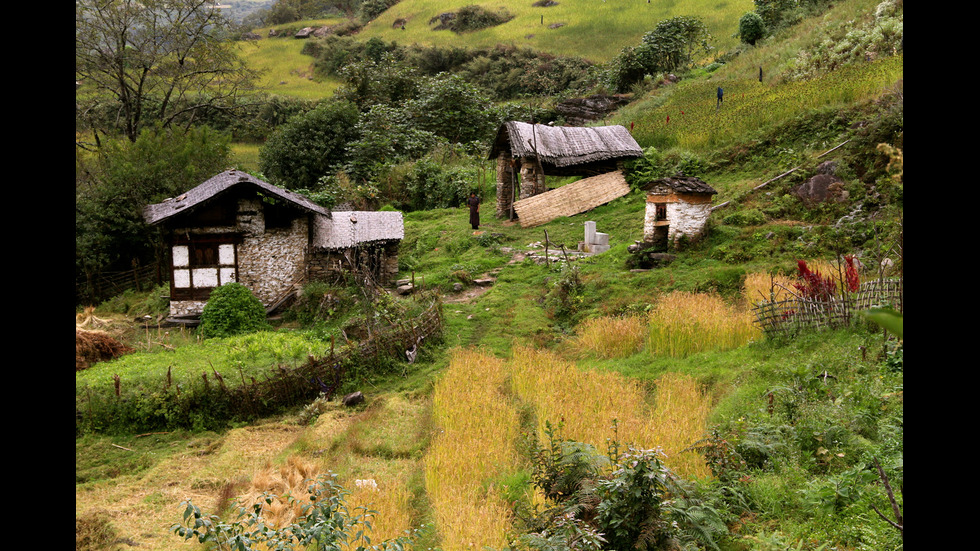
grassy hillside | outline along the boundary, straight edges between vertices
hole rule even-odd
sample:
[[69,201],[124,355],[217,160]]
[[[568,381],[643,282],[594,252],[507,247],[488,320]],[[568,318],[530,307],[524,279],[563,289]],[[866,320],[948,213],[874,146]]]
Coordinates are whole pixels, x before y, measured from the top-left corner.
[[[463,0],[440,2],[432,0],[402,0],[369,24],[360,34],[366,39],[376,37],[401,43],[446,46],[492,47],[499,44],[527,47],[557,55],[580,57],[597,62],[610,61],[623,47],[635,45],[643,34],[651,30],[661,21],[677,15],[699,15],[715,37],[715,46],[723,52],[738,43],[734,37],[739,16],[754,8],[750,0],[733,0],[718,2],[699,0],[656,1],[630,0],[560,1],[550,7],[535,7],[528,1],[504,0],[483,4],[475,3],[489,10],[505,10],[514,18],[503,25],[459,35],[448,31],[435,31],[429,21],[440,14],[457,10],[474,2]],[[404,30],[396,22],[405,22]]]
[[[633,126],[641,145],[657,147],[661,167],[690,167],[720,192],[713,201],[730,205],[713,212],[705,240],[679,250],[669,267],[630,271],[628,245],[641,238],[645,197],[636,192],[590,211],[530,229],[484,214],[480,232],[471,231],[463,207],[406,213],[399,274],[441,292],[445,327],[439,343],[425,343],[416,363],[397,361],[376,373],[364,372],[343,390],[363,390],[368,402],[356,408],[316,402],[270,418],[217,431],[162,430],[143,434],[88,434],[76,439],[76,539],[88,538],[78,549],[202,549],[169,533],[186,499],[230,521],[230,499],[254,499],[262,492],[304,494],[303,480],[330,471],[352,492],[351,503],[372,505],[378,540],[418,528],[416,549],[502,548],[538,529],[547,500],[534,481],[537,445],[547,445],[553,427],[561,425],[561,436],[605,452],[612,443],[665,450],[665,465],[692,484],[683,519],[717,513],[727,534],[713,533],[724,551],[903,549],[902,537],[870,508],[890,516],[891,507],[873,462],[878,460],[897,491],[903,484],[903,366],[901,341],[864,321],[845,328],[767,339],[752,326],[751,304],[776,281],[791,289],[798,259],[832,273],[840,254],[857,254],[865,263],[864,278],[874,278],[881,259],[896,260],[902,274],[902,182],[889,177],[888,157],[875,148],[883,139],[901,147],[903,56],[877,55],[872,62],[821,70],[806,80],[793,77],[821,56],[825,39],[852,31],[873,12],[876,1],[850,0],[716,66],[696,71],[678,84],[654,88],[606,121]],[[200,343],[191,332],[148,331],[127,321],[141,317],[157,296],[125,296],[99,307],[100,316],[118,319],[109,329],[139,352],[76,374],[77,400],[102,390],[112,397],[113,374],[143,378],[124,398],[152,400],[167,374],[196,380],[205,369],[224,370],[230,385],[243,364],[258,378],[325,346],[340,319],[311,328],[288,322],[275,333]],[[582,40],[581,3],[534,9],[506,4],[517,15],[507,40],[528,39],[557,53],[588,50],[598,59],[611,56],[654,24],[632,22],[631,10],[683,4],[608,1],[589,4],[603,40]],[[451,8],[405,0],[361,33],[391,40],[500,41],[490,33],[463,37],[428,30],[428,17]],[[791,193],[824,159],[839,162],[849,200],[806,207]],[[610,236],[611,251],[565,264],[559,249],[574,250],[589,219]],[[299,41],[283,41],[281,52],[259,45],[251,54],[296,70]],[[558,29],[530,29],[560,12],[573,21]],[[280,86],[298,95],[320,94],[297,74],[297,82]],[[751,5],[712,6],[734,20]],[[292,512],[274,503],[269,518],[289,523]],[[805,168],[756,191],[752,188],[798,165]],[[546,234],[553,262],[537,263]],[[411,20],[405,31],[389,28],[398,14]],[[725,88],[725,104],[718,110],[713,91]],[[489,288],[473,284],[479,278],[493,278]],[[354,481],[375,480],[377,490]]]

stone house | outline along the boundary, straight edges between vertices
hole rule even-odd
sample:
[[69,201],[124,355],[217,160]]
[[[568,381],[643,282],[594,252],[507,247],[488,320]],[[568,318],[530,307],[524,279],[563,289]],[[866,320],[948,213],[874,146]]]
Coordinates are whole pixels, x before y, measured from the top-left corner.
[[514,218],[513,203],[548,191],[545,177],[556,176],[593,176],[621,170],[623,161],[643,156],[643,151],[625,127],[618,125],[594,127],[565,127],[510,121],[500,125],[488,158],[497,162],[496,213],[498,217]]
[[644,245],[666,249],[667,245],[676,245],[683,237],[695,241],[701,237],[712,209],[712,200],[717,191],[698,178],[680,175],[673,177],[660,179],[647,184],[642,188],[647,192],[644,225]]
[[194,318],[200,314],[212,290],[227,282],[236,281],[248,287],[270,312],[293,297],[304,283],[315,280],[340,280],[352,275],[367,284],[386,285],[392,283],[397,272],[398,245],[405,235],[401,212],[331,211],[296,193],[271,185],[244,172],[229,170],[219,174],[181,195],[144,208],[143,217],[148,224],[160,227],[167,250],[170,274],[170,318]]

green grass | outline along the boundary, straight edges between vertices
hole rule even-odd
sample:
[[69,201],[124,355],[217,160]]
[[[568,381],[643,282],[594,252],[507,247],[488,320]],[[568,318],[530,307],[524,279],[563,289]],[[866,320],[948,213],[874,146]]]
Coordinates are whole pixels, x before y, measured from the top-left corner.
[[[903,78],[903,56],[893,56],[875,62],[846,67],[810,81],[767,84],[760,83],[749,74],[739,78],[723,75],[703,80],[684,81],[673,89],[634,103],[617,112],[613,119],[620,124],[635,124],[634,136],[643,147],[653,146],[662,149],[678,148],[694,152],[710,152],[755,138],[763,131],[816,109],[843,108],[861,102],[877,99]],[[716,103],[716,90],[719,86],[725,90],[723,105],[719,108]],[[826,144],[826,150],[837,144]]]
[[[341,83],[333,79],[314,79],[313,58],[301,53],[305,41],[288,36],[273,38],[268,37],[268,27],[255,30],[262,38],[254,41],[244,41],[240,43],[240,54],[253,69],[260,71],[259,88],[271,94],[314,100],[329,97]],[[338,23],[332,20],[298,22],[290,25],[290,28],[300,28],[305,25]]]
[[[724,0],[720,1],[688,0],[663,1],[621,0],[562,1],[551,7],[533,7],[530,0],[501,0],[490,4],[461,0],[442,2],[431,0],[403,0],[366,25],[359,35],[365,40],[375,37],[405,45],[413,43],[446,47],[463,45],[473,48],[488,48],[500,44],[531,48],[556,55],[579,57],[596,62],[609,61],[625,47],[636,45],[644,33],[650,31],[661,21],[679,15],[695,15],[702,18],[714,36],[714,46],[725,51],[738,43],[732,36],[737,29],[739,16],[754,8],[751,0]],[[446,31],[434,31],[428,22],[431,18],[441,13],[453,11],[474,3],[490,10],[505,8],[515,18],[502,25],[461,35]],[[408,20],[404,30],[394,24],[396,20]],[[552,29],[548,26],[558,23],[565,25]]]

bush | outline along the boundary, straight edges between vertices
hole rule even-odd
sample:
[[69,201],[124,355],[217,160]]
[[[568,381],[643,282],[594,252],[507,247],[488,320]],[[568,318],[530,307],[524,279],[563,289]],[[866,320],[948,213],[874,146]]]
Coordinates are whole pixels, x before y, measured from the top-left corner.
[[747,12],[739,19],[739,25],[738,36],[743,42],[754,45],[756,41],[764,37],[766,32],[766,26],[761,16],[755,12]]
[[250,290],[240,283],[232,282],[216,288],[212,292],[201,314],[201,322],[198,331],[203,338],[225,337],[272,328],[266,320],[265,309],[259,300],[252,294]]

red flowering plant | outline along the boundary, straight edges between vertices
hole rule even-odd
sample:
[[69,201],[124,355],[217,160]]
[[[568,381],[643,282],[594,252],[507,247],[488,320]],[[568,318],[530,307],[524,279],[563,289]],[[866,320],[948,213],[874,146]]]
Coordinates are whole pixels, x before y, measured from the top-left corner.
[[798,260],[798,281],[792,284],[800,293],[803,298],[810,299],[825,300],[836,294],[836,285],[832,277],[822,275],[818,270],[809,268],[805,260]]
[[[810,268],[804,260],[798,260],[798,280],[793,285],[800,293],[803,298],[824,300],[837,295],[838,287],[832,276],[822,274],[816,269]],[[844,255],[843,260],[844,271],[841,277],[842,281],[841,289],[851,292],[856,292],[859,288],[860,279],[853,255]]]

